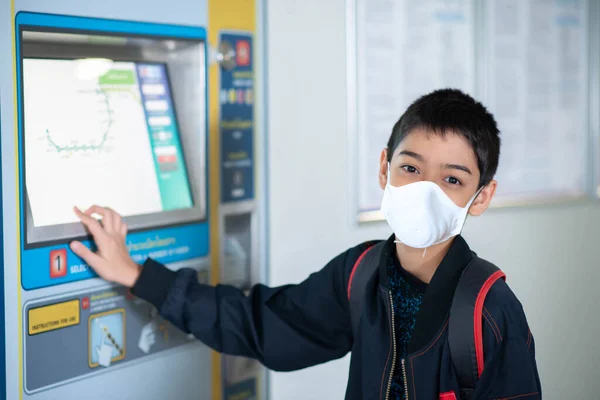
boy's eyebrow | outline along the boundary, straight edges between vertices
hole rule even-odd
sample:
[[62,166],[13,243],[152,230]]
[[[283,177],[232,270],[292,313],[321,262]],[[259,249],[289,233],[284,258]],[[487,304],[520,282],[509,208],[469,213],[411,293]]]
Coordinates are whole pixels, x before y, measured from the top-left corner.
[[460,170],[472,175],[472,173],[470,169],[465,166],[454,164],[445,164],[443,167],[446,169],[453,169]]
[[420,161],[424,161],[424,157],[421,155],[417,153],[407,150],[403,150],[397,154],[400,156],[401,155],[405,155],[416,159]]
[[[472,174],[471,170],[467,167],[462,165],[456,164],[444,164],[443,167],[445,169],[453,169],[463,171],[471,175],[473,175]],[[403,150],[398,153],[398,156],[403,155],[414,158],[420,161],[424,162],[424,157],[421,155],[412,151],[408,150]]]

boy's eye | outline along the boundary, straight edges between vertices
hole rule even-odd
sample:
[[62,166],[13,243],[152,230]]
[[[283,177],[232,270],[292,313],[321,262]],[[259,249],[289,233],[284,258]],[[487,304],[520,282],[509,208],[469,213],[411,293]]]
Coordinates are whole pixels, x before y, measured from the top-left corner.
[[445,179],[445,181],[452,185],[460,185],[461,183],[457,178],[453,177],[449,177]]
[[411,173],[416,173],[418,172],[416,168],[412,166],[408,165],[404,165],[406,166],[402,166],[402,167],[406,172]]

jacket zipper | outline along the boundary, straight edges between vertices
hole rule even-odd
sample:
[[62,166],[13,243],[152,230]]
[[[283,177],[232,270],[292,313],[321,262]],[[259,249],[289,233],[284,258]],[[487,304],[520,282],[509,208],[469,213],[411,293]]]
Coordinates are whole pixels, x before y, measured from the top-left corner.
[[395,326],[394,313],[393,304],[393,300],[391,291],[389,291],[390,308],[391,322],[392,333],[393,353],[392,364],[390,372],[386,394],[386,400],[390,400],[389,399],[391,388],[396,361],[396,347]]
[[408,393],[408,387],[406,369],[405,364],[405,360],[404,357],[401,361],[403,378],[404,388],[405,399],[409,400]]

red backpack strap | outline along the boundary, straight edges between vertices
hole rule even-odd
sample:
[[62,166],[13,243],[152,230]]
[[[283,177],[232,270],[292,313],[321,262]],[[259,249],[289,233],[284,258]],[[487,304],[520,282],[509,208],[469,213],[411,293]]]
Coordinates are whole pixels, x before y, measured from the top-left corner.
[[363,251],[354,264],[348,280],[347,288],[347,292],[350,308],[352,327],[354,333],[358,332],[358,328],[368,279],[372,276],[374,271],[378,268],[381,258],[381,254],[386,242],[382,241]]
[[476,382],[483,372],[484,364],[483,334],[482,330],[483,322],[483,308],[486,297],[493,284],[506,276],[498,267],[476,256],[465,269],[456,288],[450,313],[450,320],[448,330],[448,338],[452,361],[461,387],[461,398],[469,399],[474,389]]
[[372,248],[372,246],[369,246],[368,248],[364,250],[355,262],[353,266],[352,270],[350,274],[347,286],[347,295],[349,301],[351,297],[351,290],[354,277],[359,266],[362,261],[367,254]]

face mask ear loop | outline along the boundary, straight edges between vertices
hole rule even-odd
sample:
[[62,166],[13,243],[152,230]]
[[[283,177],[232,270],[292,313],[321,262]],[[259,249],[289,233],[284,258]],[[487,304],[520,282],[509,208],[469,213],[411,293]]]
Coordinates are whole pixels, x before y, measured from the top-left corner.
[[481,186],[470,201],[467,207],[468,208],[472,207],[471,206],[474,202],[480,193],[481,193],[485,186]]
[[470,208],[480,193],[481,193],[485,186],[482,186],[475,194],[473,197],[470,201],[466,208],[467,208],[467,212],[465,216],[465,218],[461,227],[461,234],[463,229],[466,222],[467,217],[468,219]]
[[387,185],[390,186],[390,162],[387,162]]
[[424,251],[422,257],[423,259],[425,257],[427,249],[427,248],[428,247],[424,248]]

